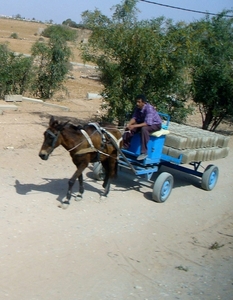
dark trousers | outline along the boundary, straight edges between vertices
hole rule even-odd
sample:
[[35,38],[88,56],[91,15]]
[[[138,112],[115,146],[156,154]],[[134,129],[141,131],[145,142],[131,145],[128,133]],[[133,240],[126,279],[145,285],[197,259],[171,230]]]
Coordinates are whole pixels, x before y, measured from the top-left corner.
[[150,134],[161,129],[161,125],[152,124],[152,125],[138,128],[134,128],[134,129],[130,131],[126,128],[126,132],[123,135],[123,145],[125,149],[129,148],[131,139],[134,135],[136,133],[140,132],[141,136],[141,153],[147,153],[147,142],[148,144]]

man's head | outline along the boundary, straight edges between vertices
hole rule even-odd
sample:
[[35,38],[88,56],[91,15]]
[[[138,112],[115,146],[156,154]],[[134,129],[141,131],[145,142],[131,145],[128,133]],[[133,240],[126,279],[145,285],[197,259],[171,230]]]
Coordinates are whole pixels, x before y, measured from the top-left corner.
[[146,99],[145,95],[141,95],[143,94],[136,96],[135,101],[136,99],[136,104],[139,109],[142,109],[146,102],[147,102]]

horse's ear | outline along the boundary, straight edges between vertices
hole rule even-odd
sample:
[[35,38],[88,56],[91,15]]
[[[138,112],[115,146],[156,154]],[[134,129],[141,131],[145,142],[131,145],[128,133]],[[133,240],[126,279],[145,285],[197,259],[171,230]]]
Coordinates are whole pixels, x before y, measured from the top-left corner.
[[78,130],[84,129],[83,125],[79,124],[76,128]]
[[49,127],[56,128],[59,124],[58,120],[55,120],[55,119],[52,115],[49,122]]
[[63,128],[71,121],[69,120],[64,123],[63,124]]
[[51,116],[49,123],[49,126],[52,126],[54,122],[55,118],[54,120],[54,116]]
[[66,125],[71,121],[69,119],[67,122],[58,124],[57,129],[57,130],[62,131]]

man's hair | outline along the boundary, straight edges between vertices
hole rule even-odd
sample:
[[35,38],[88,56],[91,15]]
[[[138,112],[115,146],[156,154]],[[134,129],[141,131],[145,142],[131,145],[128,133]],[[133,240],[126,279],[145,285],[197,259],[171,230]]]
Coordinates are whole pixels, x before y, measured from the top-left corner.
[[143,103],[147,102],[147,100],[145,96],[146,95],[140,94],[138,95],[137,95],[135,99],[136,101],[141,99]]

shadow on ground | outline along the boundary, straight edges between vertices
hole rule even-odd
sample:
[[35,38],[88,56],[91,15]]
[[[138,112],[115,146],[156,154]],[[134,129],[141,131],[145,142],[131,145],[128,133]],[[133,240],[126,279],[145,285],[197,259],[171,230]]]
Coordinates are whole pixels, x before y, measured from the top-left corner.
[[[25,195],[33,191],[37,191],[43,193],[49,193],[57,196],[56,200],[60,202],[66,197],[66,195],[68,187],[68,178],[58,179],[42,178],[43,182],[40,184],[27,183],[27,184],[22,183],[18,180],[15,180],[15,184],[14,186],[16,190],[17,193],[21,195]],[[102,190],[94,187],[86,181],[84,183],[84,190],[89,191],[96,192],[96,193],[100,194]],[[74,184],[73,190],[73,194],[78,193],[78,181]]]

